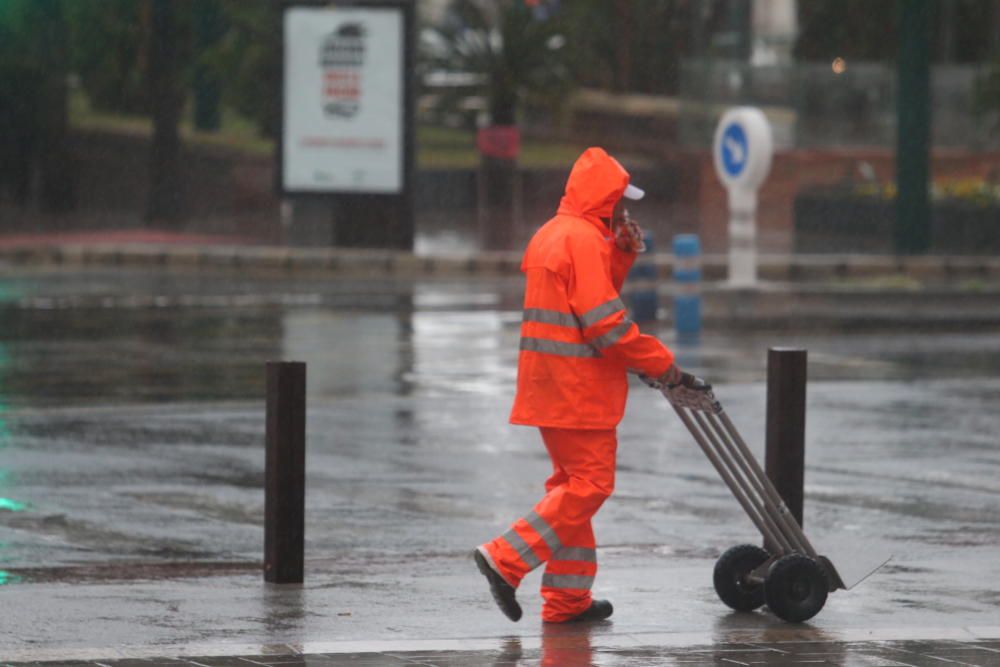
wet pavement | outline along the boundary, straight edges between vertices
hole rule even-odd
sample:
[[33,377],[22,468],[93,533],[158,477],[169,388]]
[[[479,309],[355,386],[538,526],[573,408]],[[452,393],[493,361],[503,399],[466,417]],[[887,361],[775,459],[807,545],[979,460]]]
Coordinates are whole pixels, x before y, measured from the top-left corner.
[[[506,424],[516,370],[520,281],[260,281],[178,274],[64,272],[0,276],[0,585],[7,613],[0,625],[0,661],[170,655],[262,655],[262,646],[290,646],[312,654],[401,651],[403,664],[540,664],[547,632],[538,619],[537,572],[520,591],[527,618],[515,625],[499,616],[468,556],[468,549],[501,531],[536,501],[549,465],[535,431]],[[584,635],[595,664],[680,664],[691,650],[767,653],[774,642],[809,641],[841,646],[837,664],[943,664],[913,645],[883,644],[892,640],[956,640],[944,648],[991,658],[1000,634],[1000,482],[1000,334],[932,335],[910,330],[891,335],[709,333],[698,343],[675,343],[681,365],[712,380],[727,411],[758,454],[762,451],[765,355],[768,345],[802,345],[810,350],[805,526],[812,539],[846,559],[891,552],[892,562],[853,591],[836,593],[811,623],[789,627],[767,613],[729,614],[710,584],[713,561],[727,546],[760,539],[661,396],[636,385],[621,429],[616,493],[596,519],[602,566],[595,592],[616,602],[614,622]],[[304,360],[309,366],[306,584],[268,587],[261,580],[263,493],[263,364],[276,358]],[[444,649],[474,652],[473,663],[412,652]],[[504,642],[520,643],[523,655],[504,663]],[[882,650],[912,652],[911,661],[891,657]],[[337,662],[312,655],[297,664]]]
[[[698,646],[594,647],[592,628],[547,626],[541,638],[528,642],[516,637],[498,640],[492,649],[476,649],[325,653],[299,653],[291,651],[245,655],[77,661],[58,663],[78,667],[184,667],[325,666],[336,667],[344,665],[452,667],[460,665],[466,667],[531,667],[616,667],[658,665],[711,666],[730,667],[744,665],[823,665],[879,667],[966,666],[993,667],[1000,664],[1000,641],[961,642],[955,641],[872,641],[838,642],[802,641],[724,643]],[[52,667],[55,663],[8,663],[6,667],[41,665]]]

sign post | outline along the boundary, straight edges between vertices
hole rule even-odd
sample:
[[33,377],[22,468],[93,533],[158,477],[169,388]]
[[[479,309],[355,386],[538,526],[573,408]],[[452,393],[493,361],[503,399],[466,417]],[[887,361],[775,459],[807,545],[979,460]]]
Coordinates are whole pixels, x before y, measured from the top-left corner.
[[773,152],[772,130],[762,111],[751,107],[737,107],[728,110],[722,117],[715,131],[713,154],[716,171],[728,194],[730,215],[729,222],[729,281],[732,286],[752,287],[757,281],[756,226],[757,192],[769,173]]
[[413,179],[414,171],[413,86],[412,81],[414,16],[413,3],[405,0],[362,0],[335,2],[292,0],[283,6],[283,52],[282,129],[278,153],[280,194],[295,201],[321,199],[332,213],[330,240],[337,245],[411,249],[413,241]]

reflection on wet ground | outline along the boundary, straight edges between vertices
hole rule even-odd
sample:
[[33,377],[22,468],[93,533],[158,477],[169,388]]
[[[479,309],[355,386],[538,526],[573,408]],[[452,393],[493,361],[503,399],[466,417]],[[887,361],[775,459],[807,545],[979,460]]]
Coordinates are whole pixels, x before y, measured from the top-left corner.
[[[222,276],[93,273],[88,275],[48,274],[0,282],[0,409],[146,402],[257,399],[262,391],[261,365],[266,359],[295,356],[310,361],[311,396],[357,394],[370,391],[406,394],[412,391],[500,391],[509,386],[520,318],[520,281],[514,279],[474,282],[441,282],[280,280],[251,281]],[[891,335],[744,334],[740,332],[709,332],[696,344],[674,342],[683,362],[716,382],[761,380],[766,348],[771,345],[799,345],[809,348],[812,379],[922,380],[939,377],[991,377],[1000,374],[1000,334],[925,334],[907,330]],[[670,341],[673,333],[666,327],[658,332]]]
[[[504,528],[536,500],[549,465],[534,431],[507,425],[515,375],[520,283],[276,282],[102,275],[23,278],[6,288],[0,323],[0,584],[26,614],[5,623],[11,638],[32,637],[32,620],[52,611],[52,603],[25,591],[42,586],[61,599],[56,606],[80,625],[64,624],[62,642],[80,646],[95,629],[126,641],[138,622],[161,643],[195,639],[222,625],[233,639],[442,635],[426,608],[446,608],[448,636],[492,634],[503,627],[466,555],[469,548]],[[768,345],[802,345],[810,350],[805,526],[816,542],[832,541],[840,550],[894,553],[892,564],[856,590],[833,596],[816,627],[995,624],[1000,566],[995,556],[1000,540],[1000,450],[995,446],[1000,414],[1000,335],[743,336],[738,332],[711,332],[696,344],[676,345],[681,365],[712,380],[728,412],[759,455],[763,430],[765,353]],[[725,613],[709,585],[712,561],[727,546],[759,538],[660,396],[636,385],[620,433],[620,472],[615,496],[599,514],[597,529],[603,549],[600,588],[616,600],[616,623],[635,632],[704,628]],[[296,600],[262,601],[255,569],[260,558],[263,503],[263,364],[274,357],[308,362],[307,586]],[[60,597],[65,583],[86,583],[117,610],[85,622],[90,601],[78,586],[75,601]],[[184,621],[162,631],[155,608],[182,604]],[[523,590],[527,614],[538,614],[532,579]],[[150,601],[134,600],[137,582],[150,582]]]
[[[677,637],[650,635],[612,638],[610,647],[603,636],[606,629],[590,625],[544,626],[540,638],[502,637],[492,642],[474,640],[450,649],[395,649],[339,651],[329,644],[326,653],[322,644],[305,647],[282,645],[266,646],[266,652],[223,655],[214,653],[189,657],[80,660],[69,663],[81,667],[131,667],[141,665],[173,665],[177,667],[250,667],[254,665],[315,666],[367,665],[382,667],[413,665],[432,667],[636,667],[650,665],[694,665],[727,667],[733,665],[797,665],[915,667],[930,665],[960,665],[974,667],[997,667],[1000,663],[1000,641],[912,640],[890,641],[847,641],[815,637],[799,639],[782,638],[681,645],[675,644]],[[11,662],[8,667],[66,664],[53,662]],[[473,648],[469,645],[496,643],[496,648]]]

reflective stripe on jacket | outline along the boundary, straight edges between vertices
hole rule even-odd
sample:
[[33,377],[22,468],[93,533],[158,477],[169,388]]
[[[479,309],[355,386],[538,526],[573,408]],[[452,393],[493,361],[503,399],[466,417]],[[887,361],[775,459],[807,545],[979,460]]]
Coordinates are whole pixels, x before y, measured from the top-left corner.
[[519,357],[517,392],[511,416],[511,423],[562,428],[595,429],[614,428],[622,419],[627,395],[627,368],[658,378],[673,364],[673,354],[654,337],[640,334],[637,326],[628,319],[618,292],[636,255],[619,250],[602,218],[609,218],[630,179],[623,167],[600,148],[590,148],[574,164],[558,213],[535,234],[528,246],[520,267],[527,277]]

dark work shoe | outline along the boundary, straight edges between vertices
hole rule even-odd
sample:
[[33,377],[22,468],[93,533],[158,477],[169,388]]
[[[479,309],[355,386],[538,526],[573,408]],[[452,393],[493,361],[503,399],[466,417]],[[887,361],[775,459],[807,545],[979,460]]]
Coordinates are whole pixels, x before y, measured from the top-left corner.
[[519,621],[522,615],[522,610],[516,599],[515,589],[509,584],[493,569],[481,551],[478,547],[473,553],[473,557],[479,570],[488,580],[492,595],[503,614],[513,621]]
[[602,621],[610,617],[613,613],[613,607],[609,600],[594,599],[588,609],[576,616],[565,621],[566,623],[585,622],[591,622]]

